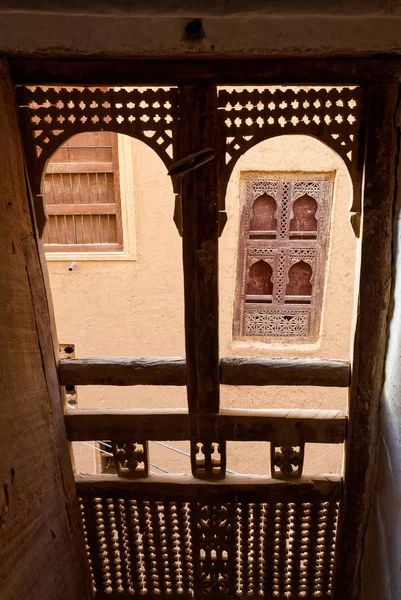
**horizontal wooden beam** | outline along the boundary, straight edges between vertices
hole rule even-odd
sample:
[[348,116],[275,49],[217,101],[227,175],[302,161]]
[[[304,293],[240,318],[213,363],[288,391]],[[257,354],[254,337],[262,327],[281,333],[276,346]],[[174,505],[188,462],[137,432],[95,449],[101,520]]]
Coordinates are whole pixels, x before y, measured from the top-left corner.
[[186,381],[185,372],[185,360],[181,358],[90,358],[88,359],[62,359],[59,363],[59,369],[60,381],[62,385],[115,385],[122,386],[145,385],[159,385],[184,386]]
[[[269,359],[247,358],[223,358],[220,362],[220,383],[227,385],[265,386],[270,385],[340,387],[348,387],[350,382],[350,363],[346,361],[319,359]],[[60,381],[62,385],[117,385],[122,386],[145,385],[166,385],[183,386],[186,382],[186,373],[185,360],[181,358],[90,358],[86,359],[62,359],[59,364]]]
[[368,58],[259,58],[230,57],[217,59],[212,57],[201,59],[197,56],[192,58],[184,57],[176,57],[172,59],[155,59],[143,57],[132,59],[70,59],[16,58],[10,59],[13,80],[15,84],[38,85],[150,85],[189,85],[198,83],[237,84],[249,85],[254,84],[356,84],[368,81],[387,82],[401,82],[401,61],[400,57]]
[[350,363],[346,361],[322,359],[294,359],[232,358],[223,358],[220,363],[220,383],[227,385],[248,385],[252,386],[281,385],[340,387],[348,387],[350,383]]
[[116,207],[115,203],[82,203],[70,204],[65,203],[61,204],[46,204],[46,211],[48,215],[101,215],[116,214]]
[[270,479],[263,476],[251,475],[229,475],[224,479],[211,482],[194,478],[190,475],[174,474],[175,475],[151,475],[145,479],[138,479],[131,481],[111,475],[81,476],[76,478],[78,496],[84,499],[91,499],[95,497],[164,501],[198,501],[205,502],[212,501],[217,503],[226,502],[289,502],[336,501],[340,499],[341,494],[342,480],[341,476],[332,475],[323,477],[303,478],[298,480],[286,481]]
[[[343,443],[346,437],[347,417],[340,411],[289,409],[267,409],[263,410],[223,409],[219,414],[199,416],[198,434],[200,439],[210,439],[211,431],[214,440],[241,441],[270,441],[278,445],[298,445],[302,443],[325,443],[336,444]],[[126,410],[85,410],[67,411],[65,419],[68,440],[75,441],[108,440],[113,439],[117,441],[144,440],[167,441],[190,440],[190,418],[185,409],[147,410],[134,409]]]

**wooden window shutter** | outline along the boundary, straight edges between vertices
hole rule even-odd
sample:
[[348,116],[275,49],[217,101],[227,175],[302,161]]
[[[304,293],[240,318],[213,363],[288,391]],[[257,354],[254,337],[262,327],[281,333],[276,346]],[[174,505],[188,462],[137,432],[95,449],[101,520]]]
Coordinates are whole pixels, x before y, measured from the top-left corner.
[[73,136],[57,150],[49,162],[44,178],[43,194],[48,217],[43,236],[46,251],[55,252],[70,251],[74,252],[119,251],[123,249],[117,145],[117,135],[110,132],[88,132]]
[[271,176],[250,178],[246,180],[240,229],[234,321],[233,332],[236,338],[248,337],[267,338],[286,337],[308,339],[316,337],[319,331],[329,227],[329,216],[332,199],[332,178],[327,175],[308,176],[300,178],[272,174]]

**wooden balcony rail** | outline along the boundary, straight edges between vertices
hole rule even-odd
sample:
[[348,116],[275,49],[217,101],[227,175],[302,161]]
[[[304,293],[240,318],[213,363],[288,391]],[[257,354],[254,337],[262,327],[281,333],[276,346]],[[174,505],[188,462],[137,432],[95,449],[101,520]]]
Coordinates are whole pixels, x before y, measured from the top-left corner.
[[332,500],[339,501],[341,493],[342,478],[339,474],[311,477],[303,477],[297,480],[282,480],[270,479],[262,475],[227,475],[225,479],[215,481],[199,480],[188,474],[153,474],[145,478],[132,481],[112,475],[80,475],[76,477],[77,492],[80,498],[92,497],[123,498],[151,501],[177,500],[186,501],[201,499],[205,503],[212,500],[217,503],[221,502],[240,501],[253,503],[267,500],[275,502],[291,502],[300,501],[304,502]]
[[[346,437],[347,418],[341,411],[327,410],[277,409],[254,410],[224,409],[218,414],[200,415],[198,421],[198,439],[209,439],[212,431],[214,440],[239,441],[269,441],[278,445],[299,445],[305,443],[317,443],[338,444],[343,443]],[[65,416],[67,436],[70,441],[114,440],[123,442],[129,440],[140,440],[173,441],[190,439],[190,416],[185,409],[170,409],[88,410],[70,410]]]
[[91,579],[97,598],[149,598],[166,597],[187,599],[208,596],[215,598],[302,598],[312,600],[317,597],[331,598],[338,511],[342,482],[339,476],[303,478],[295,482],[271,480],[258,476],[227,476],[225,480],[211,482],[201,481],[187,475],[152,476],[132,482],[115,476],[78,477],[77,482],[87,551],[91,566]]
[[[226,385],[266,386],[271,385],[341,387],[348,387],[350,382],[351,368],[348,361],[321,359],[296,359],[224,358],[220,362],[220,383]],[[68,386],[77,385],[116,385],[120,386],[155,385],[184,386],[186,382],[186,367],[184,358],[89,358],[85,359],[62,359],[59,363],[60,384]]]

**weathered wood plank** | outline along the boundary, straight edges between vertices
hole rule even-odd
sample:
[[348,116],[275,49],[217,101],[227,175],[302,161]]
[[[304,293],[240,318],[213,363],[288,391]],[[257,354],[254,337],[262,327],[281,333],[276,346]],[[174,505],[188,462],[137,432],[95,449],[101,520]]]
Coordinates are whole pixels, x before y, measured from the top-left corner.
[[233,502],[307,502],[315,500],[334,500],[339,499],[341,493],[342,477],[338,475],[323,476],[289,481],[275,480],[256,475],[227,475],[225,479],[210,482],[194,478],[190,475],[174,474],[175,475],[151,475],[145,479],[138,479],[134,482],[108,475],[80,476],[76,478],[77,492],[82,498],[97,497],[165,501],[190,501],[199,499],[205,504],[211,501],[215,503]]
[[396,115],[399,108],[399,85],[373,85],[369,87],[368,104],[368,115],[367,152],[365,166],[365,181],[359,302],[354,349],[353,372],[349,404],[349,437],[346,452],[344,499],[341,513],[334,592],[334,600],[356,600],[361,598],[361,564],[365,546],[365,537],[375,483],[378,453],[378,433],[380,400],[384,377],[384,367],[387,339],[387,324],[391,290],[393,218],[397,178],[398,134],[396,124]]
[[[218,313],[218,187],[217,160],[214,159],[185,174],[181,181],[183,243],[184,292],[185,296],[185,333],[188,406],[189,412],[193,414],[219,412]],[[179,88],[179,108],[180,116],[179,139],[179,156],[181,160],[206,148],[216,149],[218,123],[217,90],[214,85],[197,87],[185,86]]]
[[118,385],[122,386],[141,385],[160,385],[185,386],[186,372],[185,360],[180,358],[90,358],[88,359],[62,359],[59,364],[59,374],[62,385]]
[[85,569],[86,560],[83,541],[80,537],[79,510],[65,432],[62,404],[53,349],[52,321],[45,282],[45,270],[40,255],[40,246],[24,177],[23,153],[15,107],[14,92],[6,60],[0,59],[0,339],[2,349],[0,375],[2,391],[5,395],[1,402],[0,427],[0,593],[2,600],[13,600],[17,598],[63,598],[67,600],[90,597]]
[[220,383],[228,385],[255,385],[259,386],[272,385],[284,385],[338,387],[348,387],[350,382],[350,363],[346,361],[322,359],[285,359],[241,358],[223,358],[220,362]]
[[231,56],[217,59],[213,57],[200,60],[198,55],[192,59],[184,56],[171,59],[160,59],[140,58],[121,60],[66,59],[16,58],[11,60],[13,79],[15,83],[31,85],[128,85],[142,84],[185,85],[203,82],[215,82],[219,84],[275,84],[279,83],[306,84],[320,83],[333,84],[355,84],[366,81],[391,82],[401,82],[401,61],[400,57],[370,58],[276,58],[272,59],[256,57],[252,58],[237,57]]
[[[347,417],[340,411],[311,410],[299,409],[279,409],[251,410],[227,409],[222,411],[217,415],[200,415],[198,421],[199,432],[201,436],[213,433],[216,439],[222,439],[230,441],[271,441],[279,445],[298,445],[305,442],[314,443],[331,443],[338,444],[344,442],[346,435]],[[86,410],[67,411],[65,418],[68,440],[76,441],[107,440],[111,439],[124,441],[133,440],[188,440],[190,436],[190,415],[183,409],[152,409],[147,411],[138,409],[120,410]]]
[[[246,358],[223,358],[220,362],[220,383],[227,385],[246,386],[284,385],[338,387],[348,387],[350,380],[350,363],[346,361],[323,359],[268,359]],[[62,359],[59,364],[59,372],[60,380],[63,385],[172,385],[183,386],[186,382],[186,371],[185,360],[181,358],[89,358],[85,359]]]

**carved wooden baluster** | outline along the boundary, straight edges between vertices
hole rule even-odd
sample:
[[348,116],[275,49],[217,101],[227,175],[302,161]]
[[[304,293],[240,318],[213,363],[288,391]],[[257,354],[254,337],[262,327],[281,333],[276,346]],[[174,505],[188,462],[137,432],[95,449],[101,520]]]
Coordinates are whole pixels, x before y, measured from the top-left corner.
[[121,444],[112,441],[112,449],[116,467],[117,473],[120,477],[134,478],[147,477],[149,473],[149,461],[148,442],[128,442]]
[[297,447],[289,445],[285,445],[277,447],[275,443],[271,443],[271,476],[274,478],[300,478],[302,474],[304,458],[304,444],[301,444]]
[[191,441],[191,459],[192,473],[199,478],[224,478],[226,470],[226,441],[220,441],[219,443],[207,441],[201,442]]

